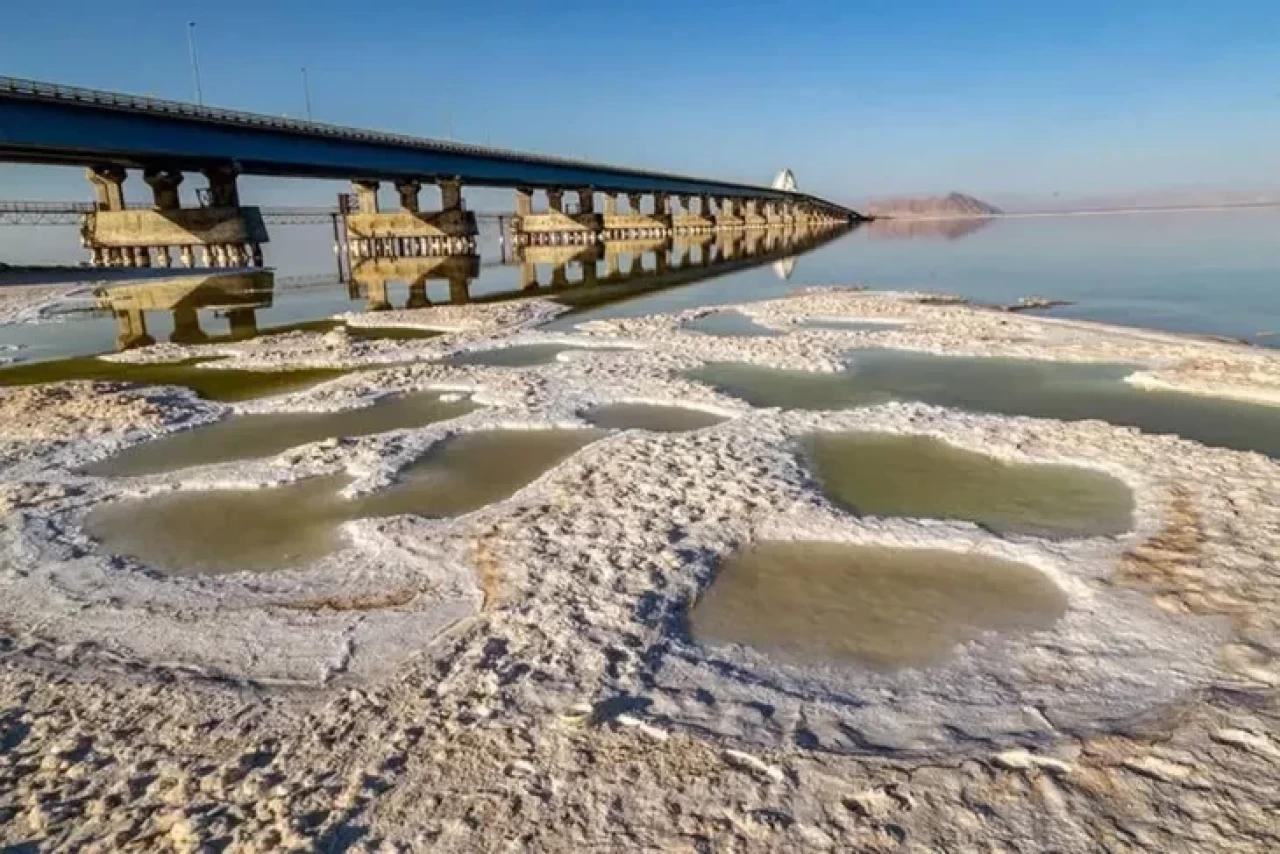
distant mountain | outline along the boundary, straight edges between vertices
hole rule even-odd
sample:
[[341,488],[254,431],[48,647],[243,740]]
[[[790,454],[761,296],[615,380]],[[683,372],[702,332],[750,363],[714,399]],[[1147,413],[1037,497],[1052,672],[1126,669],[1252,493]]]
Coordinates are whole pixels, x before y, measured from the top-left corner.
[[955,191],[943,197],[905,197],[874,200],[866,204],[864,212],[872,216],[898,219],[921,218],[978,217],[997,215],[1003,212],[999,208],[970,196]]

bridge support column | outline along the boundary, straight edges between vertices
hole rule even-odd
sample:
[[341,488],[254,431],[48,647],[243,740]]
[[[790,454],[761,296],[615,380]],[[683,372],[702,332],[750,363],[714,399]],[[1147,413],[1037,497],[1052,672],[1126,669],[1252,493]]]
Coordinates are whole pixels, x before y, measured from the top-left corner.
[[585,214],[590,214],[594,213],[594,189],[587,187],[579,189],[577,192],[579,200],[579,212]]
[[605,217],[617,215],[617,194],[607,192],[603,194],[604,204],[604,213]]
[[517,217],[524,217],[532,214],[532,200],[533,190],[526,188],[516,188],[516,198],[515,213]]
[[419,200],[422,182],[417,180],[408,179],[395,182],[395,188],[400,198],[400,209],[405,212],[414,213],[419,212]]
[[357,211],[362,214],[375,214],[379,212],[378,194],[380,186],[379,181],[357,180],[352,182],[357,201]]
[[455,178],[437,180],[440,189],[442,202],[442,211],[446,212],[453,211],[459,211],[463,209],[462,187],[462,180]]
[[123,191],[123,185],[128,176],[124,169],[116,167],[95,167],[87,170],[87,176],[93,186],[95,197],[95,206],[98,211],[123,211],[125,207]]
[[237,180],[239,171],[235,166],[226,165],[204,168],[203,173],[209,184],[209,207],[239,207],[240,203]]
[[149,169],[144,171],[143,179],[152,189],[155,209],[161,211],[179,210],[181,207],[179,189],[184,177],[180,171],[172,170]]

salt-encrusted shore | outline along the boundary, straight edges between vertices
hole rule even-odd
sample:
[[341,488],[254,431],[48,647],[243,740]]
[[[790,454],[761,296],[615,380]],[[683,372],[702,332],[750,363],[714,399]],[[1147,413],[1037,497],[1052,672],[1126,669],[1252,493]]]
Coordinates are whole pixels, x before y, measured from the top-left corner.
[[[704,311],[584,324],[572,335],[536,331],[559,307],[539,300],[350,317],[348,321],[448,328],[438,339],[358,341],[342,333],[294,333],[232,344],[154,347],[117,357],[134,361],[225,355],[211,367],[376,366],[296,393],[226,407],[178,390],[86,383],[0,391],[1,623],[3,627],[0,840],[56,848],[390,850],[1274,850],[1280,843],[1273,793],[1280,780],[1278,621],[1280,617],[1280,461],[1109,425],[981,415],[911,403],[828,412],[757,410],[682,376],[704,362],[735,360],[788,369],[836,371],[851,348],[1139,365],[1130,382],[1270,402],[1280,391],[1280,355],[1227,343],[923,302],[914,295],[827,289],[735,307],[782,336],[726,339],[680,328]],[[808,539],[960,549],[1016,559],[1042,569],[1068,593],[1068,613],[1049,631],[975,641],[935,668],[886,674],[851,668],[782,666],[744,648],[701,648],[686,637],[682,618],[724,555],[755,539]],[[391,518],[347,523],[345,548],[307,568],[266,574],[176,579],[100,551],[80,525],[99,502],[182,489],[268,487],[315,475],[347,472],[352,495],[381,487],[437,440],[467,429],[585,426],[584,409],[620,400],[673,403],[727,414],[725,423],[683,435],[619,431],[588,446],[509,499],[456,519]],[[1135,531],[1122,537],[1056,541],[997,536],[965,523],[856,518],[827,503],[795,455],[795,439],[818,429],[925,434],[1009,460],[1093,465],[1126,481],[1136,492]],[[270,458],[137,478],[95,478],[76,471],[126,445],[236,412],[331,410],[428,387],[469,395],[484,406],[456,420],[379,435],[314,443]],[[553,364],[521,368],[449,365],[439,358],[461,350],[555,341],[576,345]],[[882,328],[837,330],[801,326],[812,318],[888,321]]]

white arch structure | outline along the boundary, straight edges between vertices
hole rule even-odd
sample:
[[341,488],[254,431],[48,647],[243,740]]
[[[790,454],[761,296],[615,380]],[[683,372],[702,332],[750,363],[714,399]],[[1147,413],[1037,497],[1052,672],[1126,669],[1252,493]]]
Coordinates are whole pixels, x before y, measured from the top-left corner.
[[794,192],[798,189],[794,174],[789,168],[785,168],[778,172],[770,186],[774,189],[790,192]]

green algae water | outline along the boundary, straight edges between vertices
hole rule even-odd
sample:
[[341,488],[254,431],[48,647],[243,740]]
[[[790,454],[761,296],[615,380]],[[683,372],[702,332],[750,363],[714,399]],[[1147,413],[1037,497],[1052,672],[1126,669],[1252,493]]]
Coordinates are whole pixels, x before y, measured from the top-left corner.
[[273,488],[245,490],[189,490],[104,505],[91,511],[84,527],[109,552],[132,556],[167,573],[179,575],[216,574],[239,571],[260,571],[303,565],[335,550],[342,543],[338,526],[346,517],[348,506],[338,493],[349,480],[341,476],[316,478]]
[[1055,538],[1120,534],[1132,529],[1133,494],[1123,482],[1103,473],[1073,466],[1014,464],[961,449],[930,437],[848,433],[818,433],[804,439],[802,456],[816,474],[825,493],[836,503],[862,515],[935,518],[971,521],[998,533],[1013,533]]
[[333,437],[356,437],[423,425],[460,416],[477,408],[473,403],[463,400],[443,400],[441,393],[429,391],[399,396],[365,407],[334,412],[240,415],[138,445],[86,468],[86,473],[103,476],[132,476],[170,471],[195,466],[271,456],[286,449]]
[[85,529],[112,553],[127,555],[169,574],[188,575],[277,570],[300,566],[329,554],[341,545],[340,524],[353,519],[409,514],[431,517],[457,516],[506,498],[584,446],[606,434],[597,430],[493,430],[462,434],[439,443],[383,490],[349,501],[339,494],[351,480],[345,476],[319,477],[284,486],[247,490],[186,490],[105,504],[89,512]]
[[465,433],[446,439],[405,470],[395,484],[354,502],[355,517],[389,516],[408,513],[425,516],[451,516],[463,514],[508,497],[578,450],[605,435],[604,430],[490,430]]
[[226,402],[232,402],[299,390],[347,373],[346,369],[304,368],[274,371],[218,368],[206,366],[215,359],[202,358],[163,363],[126,363],[103,360],[95,357],[76,357],[67,359],[18,365],[0,370],[0,386],[18,386],[74,380],[98,380],[134,383],[148,385],[175,385],[190,388],[203,398]]
[[726,310],[709,313],[684,323],[683,329],[721,337],[775,337],[781,334],[779,331],[760,325],[753,318],[739,311]]
[[689,372],[689,376],[758,407],[816,410],[833,410],[900,401],[918,401],[939,406],[1011,416],[1029,416],[1071,421],[1096,419],[1154,434],[1175,434],[1211,446],[1258,452],[1280,459],[1280,407],[1237,402],[1200,395],[1139,389],[1122,381],[1135,369],[1122,365],[1087,365],[1042,361],[947,357],[886,350],[856,351],[847,370],[834,373],[774,370],[743,363],[713,363]]
[[637,429],[655,432],[682,432],[700,429],[722,423],[727,418],[707,411],[678,406],[634,403],[619,403],[593,407],[582,414],[585,419],[596,426],[608,429]]
[[1051,579],[1033,567],[991,557],[940,550],[860,546],[839,543],[768,541],[749,546],[726,559],[690,614],[689,629],[694,639],[706,645],[741,644],[788,663],[845,663],[881,670],[925,667],[945,660],[957,646],[990,632],[1011,633],[1039,630],[1052,626],[1067,609],[1066,594]]

